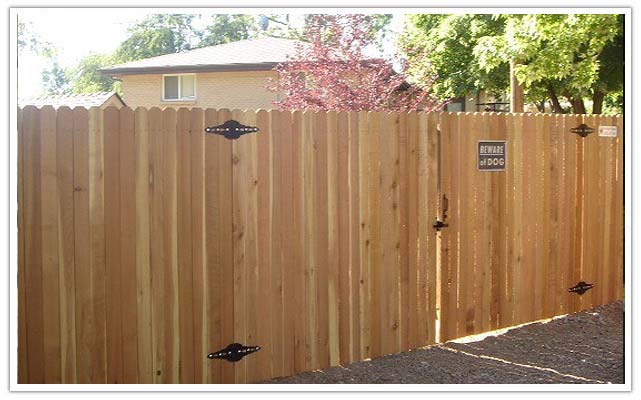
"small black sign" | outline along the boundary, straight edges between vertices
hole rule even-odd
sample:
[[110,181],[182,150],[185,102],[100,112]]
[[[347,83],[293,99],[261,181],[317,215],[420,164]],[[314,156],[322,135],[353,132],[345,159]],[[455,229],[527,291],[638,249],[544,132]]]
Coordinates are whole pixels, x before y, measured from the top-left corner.
[[504,171],[506,164],[506,141],[490,140],[478,141],[477,157],[478,171]]

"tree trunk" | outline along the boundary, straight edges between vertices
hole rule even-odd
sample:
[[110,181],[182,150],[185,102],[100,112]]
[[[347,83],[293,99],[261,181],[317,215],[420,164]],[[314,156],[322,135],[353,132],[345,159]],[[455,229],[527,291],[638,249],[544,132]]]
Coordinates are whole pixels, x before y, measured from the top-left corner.
[[599,91],[595,91],[593,97],[593,106],[592,113],[595,114],[601,114],[602,112],[604,97],[604,93]]
[[519,83],[516,77],[514,72],[514,68],[515,62],[511,60],[510,65],[510,112],[519,113],[524,112],[524,94],[523,87]]
[[540,103],[536,103],[537,110],[541,113],[544,113],[545,111],[545,101],[541,101]]
[[553,113],[557,113],[559,114],[563,113],[563,110],[560,104],[558,97],[555,92],[552,86],[548,85],[547,89],[552,103],[552,107]]
[[573,112],[576,114],[586,114],[586,111],[584,103],[582,98],[581,97],[575,98],[574,97],[570,99],[573,108]]

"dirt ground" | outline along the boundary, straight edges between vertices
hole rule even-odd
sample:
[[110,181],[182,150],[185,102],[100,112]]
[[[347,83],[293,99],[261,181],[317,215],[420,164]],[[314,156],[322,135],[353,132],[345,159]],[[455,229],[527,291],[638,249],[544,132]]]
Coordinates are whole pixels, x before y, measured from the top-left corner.
[[622,302],[616,302],[584,312],[573,314],[544,323],[535,323],[513,329],[499,336],[490,336],[480,341],[465,343],[449,342],[425,348],[324,370],[304,373],[289,377],[275,379],[265,383],[337,384],[341,383],[396,384],[404,383],[425,384],[492,384],[568,383],[572,384],[595,383],[624,383],[624,307]]

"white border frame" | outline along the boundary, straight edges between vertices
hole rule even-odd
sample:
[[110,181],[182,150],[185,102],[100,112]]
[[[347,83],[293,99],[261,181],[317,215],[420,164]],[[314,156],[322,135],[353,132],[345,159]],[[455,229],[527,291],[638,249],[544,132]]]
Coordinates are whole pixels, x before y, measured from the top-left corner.
[[[123,12],[132,7],[148,7],[150,11],[170,13],[193,13],[219,6],[216,11],[220,13],[265,13],[288,12],[295,14],[353,12],[376,13],[394,12],[411,13],[449,13],[453,14],[474,13],[540,13],[559,14],[568,12],[601,14],[610,13],[625,13],[625,80],[624,136],[625,232],[624,254],[626,283],[624,300],[626,313],[625,324],[625,383],[610,385],[509,384],[499,385],[475,385],[471,384],[449,385],[393,384],[385,385],[367,384],[289,385],[285,384],[267,385],[239,384],[234,385],[146,384],[94,385],[72,384],[17,384],[17,279],[17,149],[17,121],[16,117],[17,99],[17,75],[16,14],[28,7],[37,7],[45,10],[53,8],[30,0],[14,0],[13,6],[8,8],[9,26],[7,34],[10,40],[2,41],[10,58],[2,67],[8,71],[9,94],[7,100],[9,104],[3,111],[9,126],[6,151],[9,172],[5,182],[9,189],[9,194],[0,200],[9,212],[4,214],[6,222],[5,241],[1,242],[9,259],[9,270],[6,276],[9,295],[1,298],[8,325],[5,330],[0,330],[0,336],[10,342],[5,348],[7,362],[0,364],[0,374],[7,383],[5,397],[10,398],[25,398],[20,392],[33,392],[27,398],[43,397],[36,392],[67,392],[63,395],[54,393],[50,396],[58,398],[91,397],[99,395],[91,392],[132,392],[143,398],[167,397],[185,399],[186,394],[173,394],[168,392],[229,392],[325,391],[358,392],[368,391],[367,397],[380,397],[391,391],[439,391],[438,397],[466,397],[475,392],[474,396],[481,398],[514,397],[514,393],[508,394],[500,392],[535,392],[531,393],[518,393],[519,397],[577,398],[601,396],[601,392],[630,392],[632,388],[632,368],[637,366],[640,345],[632,348],[632,328],[639,328],[639,317],[633,319],[634,305],[638,305],[640,296],[632,297],[632,286],[640,284],[640,273],[632,274],[633,220],[641,226],[641,213],[632,214],[632,158],[633,148],[641,153],[640,140],[632,141],[633,101],[641,89],[641,79],[632,80],[632,67],[641,52],[637,38],[638,28],[632,29],[633,21],[638,23],[638,11],[634,17],[631,0],[614,6],[610,0],[569,0],[562,4],[555,0],[539,0],[534,7],[531,2],[499,0],[485,6],[464,0],[450,0],[447,6],[427,4],[423,1],[411,0],[392,6],[382,0],[356,1],[349,2],[330,0],[303,8],[292,0],[286,0],[277,6],[257,0],[244,0],[232,6],[215,1],[193,0],[190,8],[177,7],[169,0],[138,0],[135,6],[129,1],[113,0],[108,7],[91,7],[79,0],[69,0],[64,7],[100,10],[106,8],[118,8]],[[265,398],[281,398],[288,394],[262,393]],[[354,395],[350,393],[335,393],[331,397],[342,398]],[[543,395],[536,392],[552,392]]]
[[[162,80],[161,84],[162,88],[161,95],[161,101],[169,103],[194,103],[197,99],[197,73],[178,73],[176,74],[162,74],[161,79]],[[176,99],[165,99],[165,78],[170,76],[178,76],[178,91],[179,97]],[[181,92],[181,86],[182,76],[194,76],[194,94],[193,98],[183,98]]]

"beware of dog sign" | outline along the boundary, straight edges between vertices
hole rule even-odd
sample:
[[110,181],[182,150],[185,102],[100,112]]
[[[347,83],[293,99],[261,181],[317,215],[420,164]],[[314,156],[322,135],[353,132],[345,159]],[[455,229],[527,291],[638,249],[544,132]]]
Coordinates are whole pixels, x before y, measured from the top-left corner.
[[479,171],[504,171],[506,164],[506,141],[488,140],[478,141],[478,147],[477,162]]

